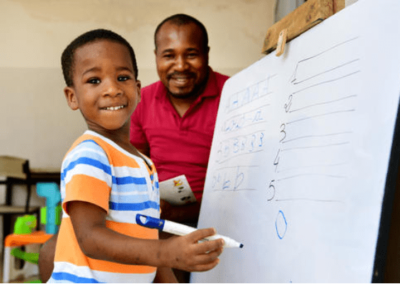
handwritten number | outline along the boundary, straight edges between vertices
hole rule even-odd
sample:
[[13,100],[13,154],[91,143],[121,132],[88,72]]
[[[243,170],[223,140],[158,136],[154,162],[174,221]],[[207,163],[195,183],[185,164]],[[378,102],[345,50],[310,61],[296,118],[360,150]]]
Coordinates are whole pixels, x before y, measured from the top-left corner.
[[284,108],[286,112],[289,112],[290,108],[291,108],[293,95],[291,95],[288,97],[288,101],[289,102],[285,103]]
[[286,138],[286,134],[285,127],[286,126],[284,122],[282,125],[281,123],[281,131],[279,131],[283,134],[283,138],[279,141],[281,142]]
[[269,201],[273,200],[273,199],[275,196],[275,186],[273,184],[275,180],[271,180],[270,184],[269,185],[269,193],[271,193],[270,195],[272,196],[266,200]]
[[277,153],[276,157],[274,161],[274,165],[276,166],[275,171],[277,171],[277,168],[279,163],[280,157],[279,156],[280,152],[280,148]]

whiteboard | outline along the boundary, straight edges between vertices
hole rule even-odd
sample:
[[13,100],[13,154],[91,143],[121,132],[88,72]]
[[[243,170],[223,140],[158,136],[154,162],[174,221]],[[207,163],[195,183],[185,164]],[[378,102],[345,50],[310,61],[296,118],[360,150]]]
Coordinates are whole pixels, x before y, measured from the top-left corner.
[[216,268],[208,272],[192,273],[191,282],[371,282],[373,274],[385,189],[399,103],[400,83],[400,0],[384,1],[360,0],[287,44],[285,54],[280,57],[270,54],[228,80],[223,90],[213,140],[198,228],[214,226],[219,233],[230,237],[244,244],[244,249],[225,249]]

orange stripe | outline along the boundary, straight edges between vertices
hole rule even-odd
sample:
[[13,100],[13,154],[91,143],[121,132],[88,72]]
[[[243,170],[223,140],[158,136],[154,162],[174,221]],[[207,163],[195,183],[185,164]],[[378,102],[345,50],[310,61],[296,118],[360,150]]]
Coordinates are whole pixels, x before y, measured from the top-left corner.
[[[86,257],[80,249],[73,230],[72,224],[69,218],[64,218],[60,230],[59,236],[57,242],[57,246],[55,260],[57,262],[67,262],[72,263],[78,266],[89,266],[91,269],[99,271],[119,273],[151,273],[156,271],[155,267],[139,265],[129,265],[94,259]],[[125,224],[108,221],[106,223],[107,227],[116,231],[132,237],[150,239],[158,239],[158,231],[156,230],[148,229],[135,224]]]
[[70,201],[83,201],[93,203],[98,206],[102,208],[108,212],[109,206],[109,197],[111,189],[107,184],[107,183],[99,179],[84,175],[74,175],[72,179],[66,184],[66,197],[63,203],[63,208],[66,212],[66,203]]
[[[140,167],[136,162],[136,161],[119,151],[100,138],[89,134],[84,134],[75,141],[65,156],[70,152],[79,144],[83,141],[88,140],[90,139],[95,141],[100,147],[102,147],[109,159],[112,157],[112,162],[111,160],[112,165],[117,167],[126,166],[134,168],[138,168]],[[149,174],[153,174],[157,171],[156,170],[153,162]]]
[[[95,141],[104,149],[109,159],[110,159],[111,156],[112,162],[111,160],[112,165],[116,167],[120,167],[125,166],[135,168],[140,168],[140,167],[135,160],[116,149],[100,138],[90,135],[85,135],[87,139],[91,139]],[[154,164],[152,164],[151,171],[148,172],[152,175],[155,171],[155,169]]]

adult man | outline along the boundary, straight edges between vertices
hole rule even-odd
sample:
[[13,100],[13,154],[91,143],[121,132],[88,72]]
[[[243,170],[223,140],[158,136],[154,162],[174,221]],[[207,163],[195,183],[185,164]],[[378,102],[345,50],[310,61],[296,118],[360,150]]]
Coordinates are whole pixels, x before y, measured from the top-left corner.
[[224,84],[228,77],[213,71],[208,64],[209,56],[208,36],[204,25],[192,17],[184,14],[178,14],[167,18],[159,24],[154,34],[156,63],[160,81],[142,89],[142,100],[132,116],[131,123],[131,143],[145,154],[150,156],[156,166],[160,181],[168,179],[185,174],[198,202],[188,205],[175,207],[162,200],[161,205],[163,218],[180,222],[186,222],[197,223],[203,191],[204,183],[221,92]]

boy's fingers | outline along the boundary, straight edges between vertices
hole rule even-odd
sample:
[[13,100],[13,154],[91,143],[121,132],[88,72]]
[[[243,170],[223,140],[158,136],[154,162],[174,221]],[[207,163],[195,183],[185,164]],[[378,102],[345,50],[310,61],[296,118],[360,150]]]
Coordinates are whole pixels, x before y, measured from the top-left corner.
[[221,239],[216,239],[218,240],[207,241],[201,242],[195,245],[194,250],[195,253],[200,255],[201,254],[212,252],[215,251],[220,253],[218,254],[221,254],[223,249],[224,241]]
[[217,250],[212,252],[205,253],[207,254],[198,255],[195,257],[196,263],[200,265],[210,263],[215,261],[220,255],[222,251],[222,248],[221,250]]
[[219,263],[219,259],[218,258],[214,260],[214,261],[203,264],[200,264],[195,266],[190,270],[192,271],[196,271],[200,272],[203,271],[207,271],[215,267]]
[[199,229],[188,235],[193,241],[194,242],[196,242],[205,238],[216,234],[216,230],[213,228],[208,228],[204,229]]

